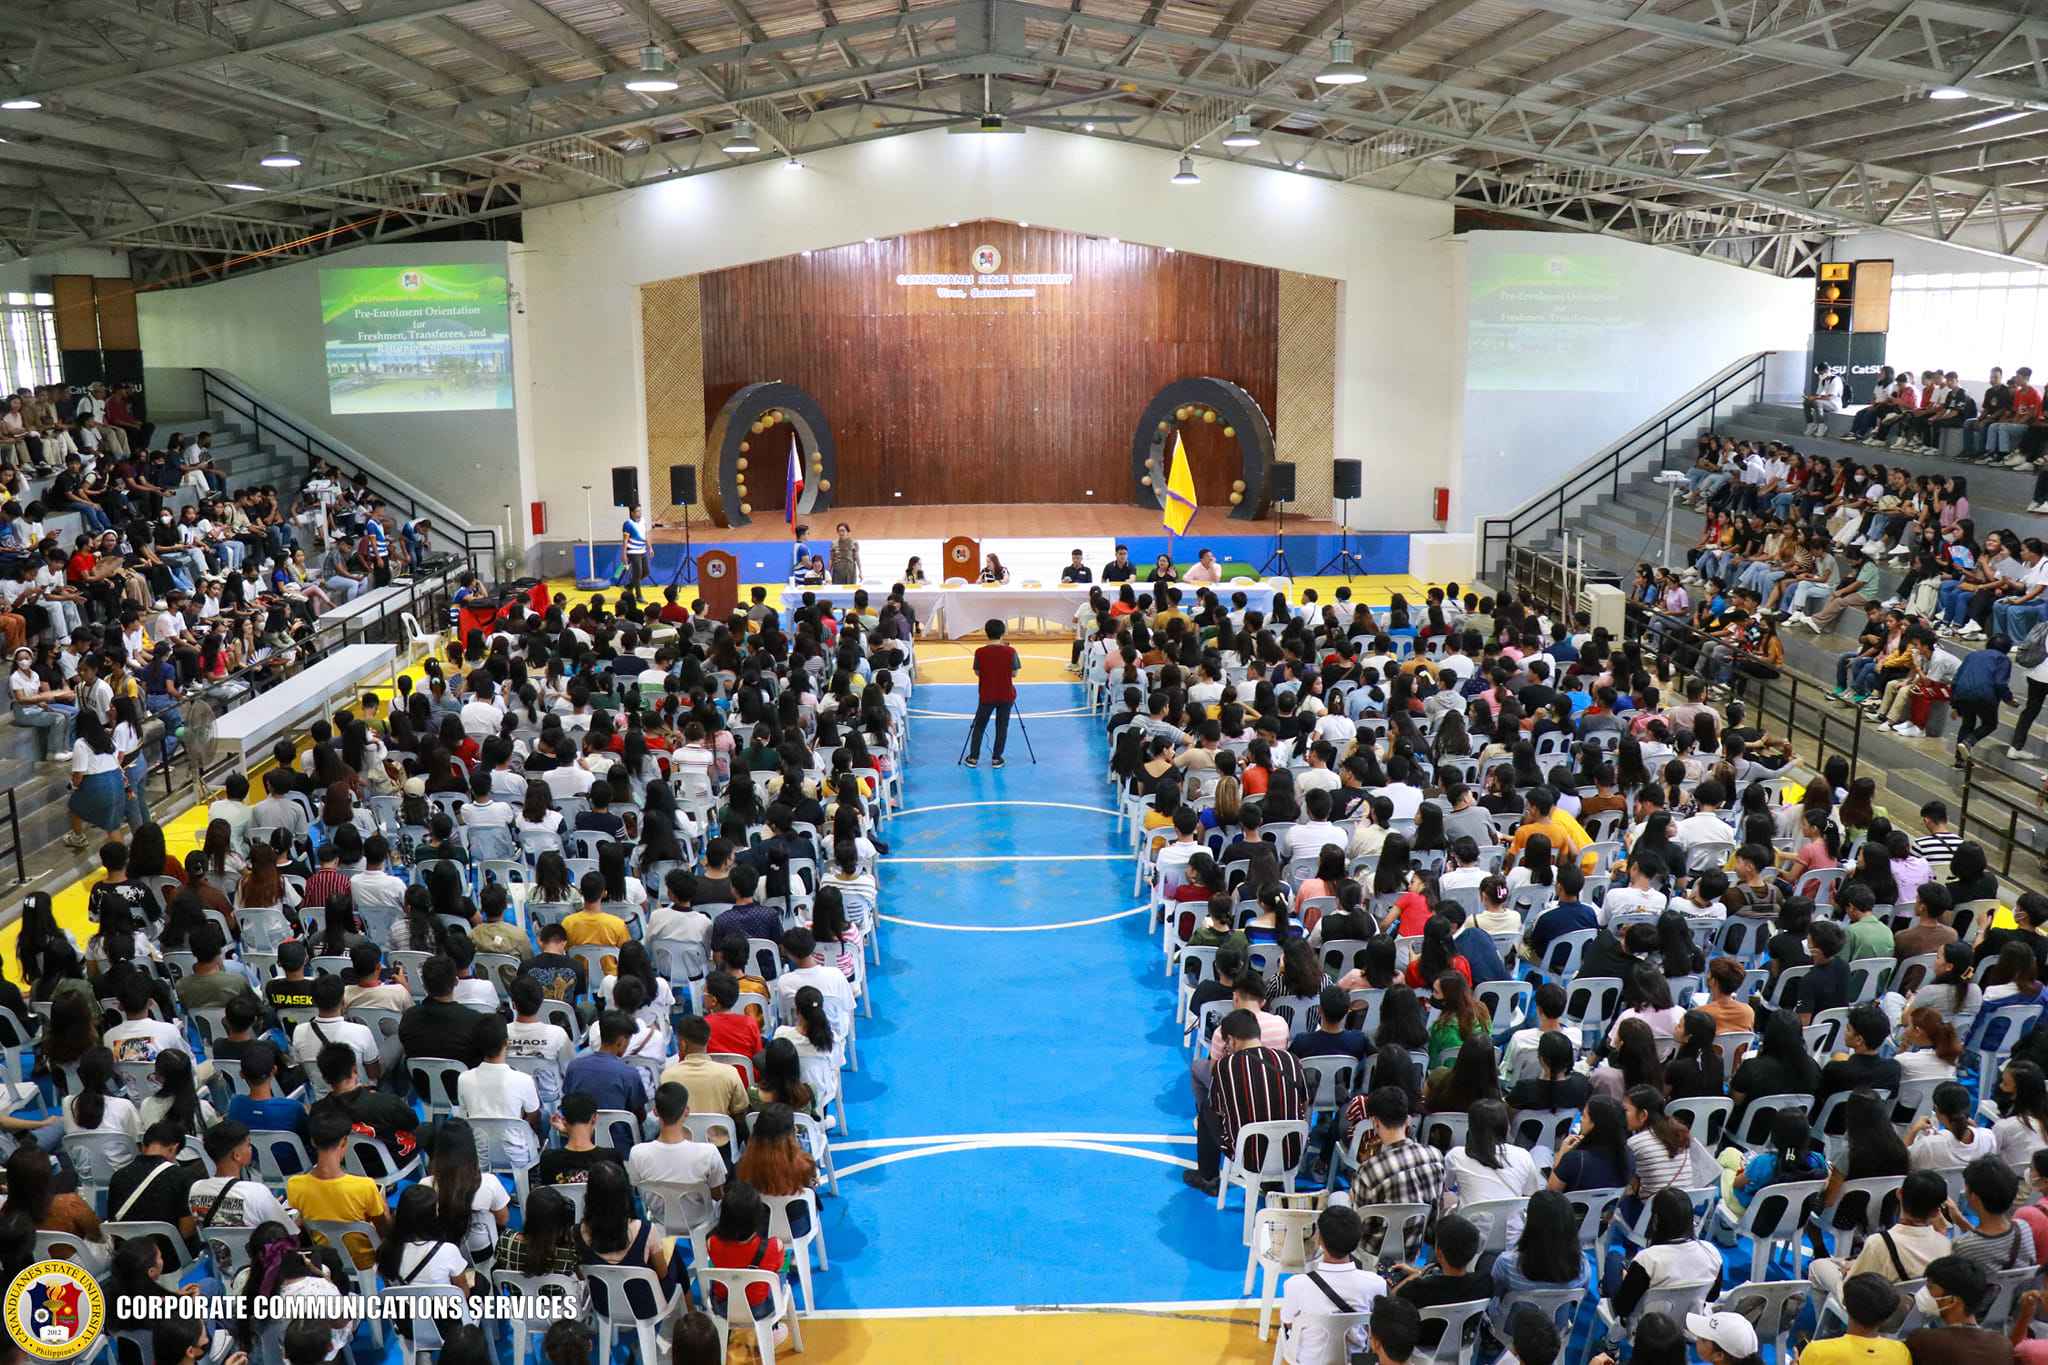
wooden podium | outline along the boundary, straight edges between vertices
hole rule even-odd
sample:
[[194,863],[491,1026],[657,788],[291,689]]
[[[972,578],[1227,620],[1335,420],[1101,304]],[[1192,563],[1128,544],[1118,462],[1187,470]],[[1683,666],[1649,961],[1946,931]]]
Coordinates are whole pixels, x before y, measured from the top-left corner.
[[736,557],[723,551],[709,550],[697,557],[698,595],[704,599],[709,617],[723,622],[737,610],[739,603],[739,567]]
[[960,578],[971,584],[978,581],[982,563],[978,541],[968,536],[956,536],[944,541],[942,553],[943,561],[942,580]]

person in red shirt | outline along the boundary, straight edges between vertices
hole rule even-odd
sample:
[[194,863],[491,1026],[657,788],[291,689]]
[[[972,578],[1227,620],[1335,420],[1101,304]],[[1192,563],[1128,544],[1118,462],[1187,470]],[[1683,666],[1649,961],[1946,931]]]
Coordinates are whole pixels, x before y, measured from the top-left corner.
[[1001,620],[989,620],[985,628],[989,643],[977,649],[973,657],[973,665],[978,681],[978,704],[971,726],[966,753],[962,761],[969,767],[978,766],[983,734],[992,713],[995,719],[995,733],[991,758],[992,768],[1003,768],[1008,724],[1017,695],[1014,676],[1021,667],[1021,659],[1014,648],[1003,641],[1005,626]]

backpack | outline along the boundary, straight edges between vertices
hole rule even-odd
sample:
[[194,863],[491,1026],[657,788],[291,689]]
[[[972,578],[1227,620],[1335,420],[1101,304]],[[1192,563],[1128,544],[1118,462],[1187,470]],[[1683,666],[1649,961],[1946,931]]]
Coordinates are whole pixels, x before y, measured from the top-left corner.
[[2048,660],[2048,620],[2035,625],[2015,650],[2013,657],[2015,664],[2022,669],[2031,669]]

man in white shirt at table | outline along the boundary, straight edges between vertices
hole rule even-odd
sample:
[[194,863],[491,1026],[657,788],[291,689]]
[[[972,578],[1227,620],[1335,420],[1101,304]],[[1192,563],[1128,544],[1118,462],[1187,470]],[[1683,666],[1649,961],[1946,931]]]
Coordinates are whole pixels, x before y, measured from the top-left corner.
[[1218,584],[1221,580],[1221,572],[1212,550],[1205,548],[1199,552],[1197,562],[1189,567],[1182,577],[1183,582],[1198,584]]

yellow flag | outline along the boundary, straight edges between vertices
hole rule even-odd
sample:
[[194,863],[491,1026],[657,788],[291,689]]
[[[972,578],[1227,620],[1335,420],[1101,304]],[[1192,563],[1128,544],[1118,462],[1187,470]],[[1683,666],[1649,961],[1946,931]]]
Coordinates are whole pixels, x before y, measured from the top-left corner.
[[1184,535],[1198,508],[1195,486],[1180,437],[1176,434],[1165,495],[1162,507],[1162,524],[1171,535]]

